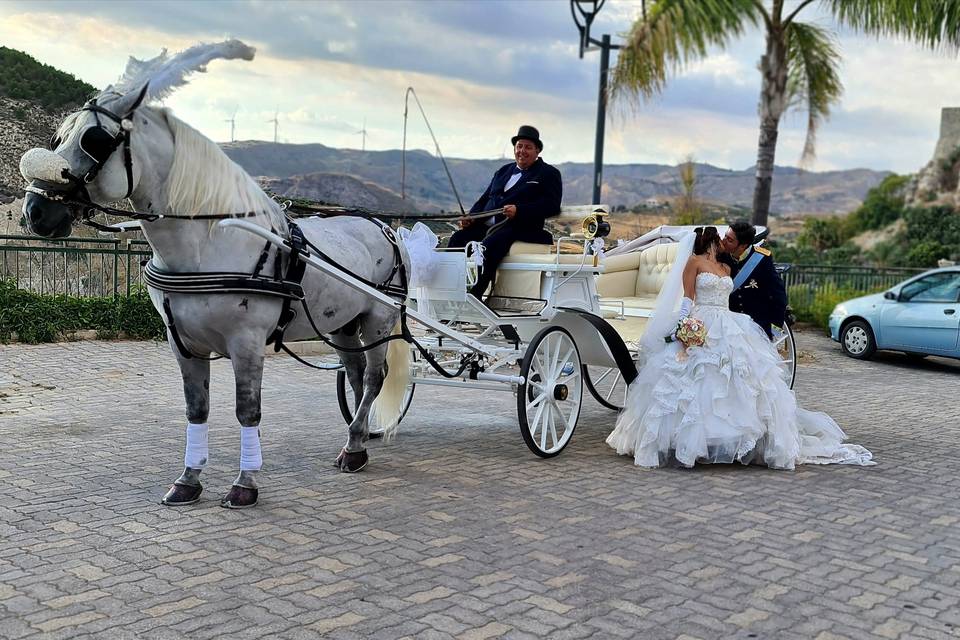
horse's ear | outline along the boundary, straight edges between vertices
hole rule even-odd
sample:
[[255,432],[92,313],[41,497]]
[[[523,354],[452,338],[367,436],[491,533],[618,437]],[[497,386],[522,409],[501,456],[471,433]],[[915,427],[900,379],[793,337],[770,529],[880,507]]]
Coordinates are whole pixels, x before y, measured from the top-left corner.
[[132,105],[128,109],[124,117],[128,117],[140,106],[147,94],[149,86],[149,82],[147,82],[140,91]]
[[131,118],[136,109],[143,104],[148,94],[149,83],[144,83],[143,86],[128,92],[119,97],[114,101],[100,103],[119,116],[125,119]]

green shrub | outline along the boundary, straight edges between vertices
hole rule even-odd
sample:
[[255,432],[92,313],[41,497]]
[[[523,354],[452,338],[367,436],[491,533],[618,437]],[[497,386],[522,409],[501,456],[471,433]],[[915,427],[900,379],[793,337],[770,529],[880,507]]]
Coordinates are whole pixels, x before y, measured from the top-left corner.
[[850,237],[863,231],[882,228],[902,217],[904,208],[904,190],[911,177],[892,174],[883,179],[880,184],[868,191],[861,206],[847,217],[844,223],[848,226]]
[[19,341],[30,343],[52,342],[62,339],[67,332],[83,330],[96,330],[101,338],[114,338],[121,332],[134,339],[161,339],[165,334],[165,327],[144,289],[137,290],[128,297],[81,298],[62,295],[52,296],[39,294],[18,289],[12,281],[0,280],[0,342],[9,342],[15,332]]
[[792,309],[798,321],[814,324],[825,329],[828,327],[828,319],[836,305],[849,299],[874,293],[884,290],[883,287],[871,290],[860,290],[849,287],[837,287],[828,284],[814,288],[809,285],[797,285],[789,287],[788,298]]
[[906,266],[925,268],[932,268],[937,266],[938,259],[947,258],[950,254],[950,250],[946,247],[938,242],[934,241],[922,241],[911,246],[905,257],[905,262]]

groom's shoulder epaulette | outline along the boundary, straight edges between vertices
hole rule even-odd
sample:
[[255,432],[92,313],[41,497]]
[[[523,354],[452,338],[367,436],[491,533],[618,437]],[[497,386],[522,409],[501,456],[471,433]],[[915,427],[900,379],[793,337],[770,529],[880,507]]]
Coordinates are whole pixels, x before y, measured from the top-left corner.
[[754,250],[761,254],[765,256],[772,256],[772,252],[768,249],[764,247],[754,247]]

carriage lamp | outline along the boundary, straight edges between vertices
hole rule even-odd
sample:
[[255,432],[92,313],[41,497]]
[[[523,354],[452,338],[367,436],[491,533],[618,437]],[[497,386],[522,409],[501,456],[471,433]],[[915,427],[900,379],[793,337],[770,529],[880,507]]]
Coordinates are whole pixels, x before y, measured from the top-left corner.
[[602,212],[595,212],[584,218],[581,226],[581,230],[585,238],[592,239],[597,237],[602,238],[610,234],[611,229],[610,225],[604,218],[606,214]]

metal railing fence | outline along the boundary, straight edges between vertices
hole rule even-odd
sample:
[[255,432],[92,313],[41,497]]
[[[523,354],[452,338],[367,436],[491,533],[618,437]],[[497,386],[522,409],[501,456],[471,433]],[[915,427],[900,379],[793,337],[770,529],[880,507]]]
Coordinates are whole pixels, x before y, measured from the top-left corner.
[[893,286],[912,276],[926,271],[926,269],[908,268],[850,266],[820,265],[798,265],[777,265],[782,268],[781,275],[790,297],[789,303],[795,307],[812,304],[818,293],[829,291],[840,291],[864,294],[879,291]]
[[19,288],[42,294],[87,297],[125,296],[142,283],[141,261],[151,257],[152,253],[146,240],[134,239],[120,240],[116,239],[80,238],[42,239],[34,236],[0,235],[0,278],[13,280]]
[[[65,294],[83,297],[127,295],[142,282],[141,261],[150,258],[152,253],[148,243],[143,239],[85,238],[43,239],[34,236],[0,235],[0,278],[11,279],[21,288],[44,294]],[[797,264],[783,266],[782,276],[794,306],[809,304],[818,293],[825,290],[839,290],[865,293],[885,289],[925,270],[921,269]]]

